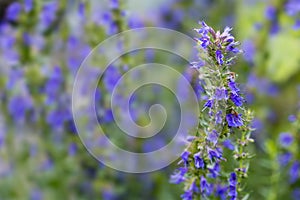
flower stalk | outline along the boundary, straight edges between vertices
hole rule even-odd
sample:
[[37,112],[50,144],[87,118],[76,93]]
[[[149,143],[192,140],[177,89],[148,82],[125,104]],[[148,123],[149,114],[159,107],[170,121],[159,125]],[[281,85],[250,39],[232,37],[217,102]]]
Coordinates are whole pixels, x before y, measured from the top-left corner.
[[[199,125],[192,138],[189,139],[189,145],[183,153],[181,157],[181,163],[185,166],[180,168],[176,174],[170,178],[172,183],[179,183],[184,182],[184,188],[185,192],[181,197],[186,200],[191,199],[227,199],[228,197],[233,200],[248,196],[243,190],[244,186],[242,180],[248,176],[249,160],[252,156],[247,150],[246,146],[254,140],[249,137],[253,130],[250,125],[253,117],[251,111],[246,109],[244,105],[244,99],[236,82],[237,76],[230,68],[237,56],[242,51],[238,48],[239,44],[229,32],[233,29],[226,27],[222,33],[214,30],[203,22],[201,22],[201,28],[194,30],[201,36],[196,38],[199,60],[192,63],[192,67],[196,69],[199,73],[199,80],[204,90],[202,96],[204,101],[202,111],[199,117],[200,120]],[[233,157],[235,161],[231,163]]]

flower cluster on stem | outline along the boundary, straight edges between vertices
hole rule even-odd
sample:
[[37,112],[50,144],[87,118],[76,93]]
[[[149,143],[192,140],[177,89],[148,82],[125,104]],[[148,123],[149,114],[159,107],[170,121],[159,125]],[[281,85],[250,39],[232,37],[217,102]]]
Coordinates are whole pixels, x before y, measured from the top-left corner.
[[192,67],[198,70],[199,74],[199,80],[204,90],[201,98],[206,101],[200,104],[202,111],[199,117],[199,124],[192,138],[189,138],[187,148],[182,154],[180,163],[184,166],[179,168],[171,178],[171,182],[178,184],[184,182],[184,188],[185,192],[181,198],[187,200],[198,199],[239,199],[247,195],[243,190],[244,186],[241,180],[247,177],[248,173],[250,153],[247,152],[246,147],[249,143],[254,141],[250,137],[252,130],[250,125],[252,118],[252,112],[244,107],[244,99],[236,81],[237,75],[229,69],[238,54],[243,52],[238,48],[239,44],[229,32],[233,29],[226,27],[222,33],[214,30],[204,22],[201,22],[201,29],[194,29],[199,35],[196,39],[200,60],[192,63]]

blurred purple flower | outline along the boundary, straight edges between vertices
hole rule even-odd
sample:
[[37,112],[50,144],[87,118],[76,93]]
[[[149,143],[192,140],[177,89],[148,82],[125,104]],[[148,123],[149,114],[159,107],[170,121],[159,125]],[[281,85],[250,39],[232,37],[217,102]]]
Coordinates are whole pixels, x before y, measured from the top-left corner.
[[295,183],[298,179],[300,174],[300,165],[299,161],[295,161],[292,165],[289,172],[290,180],[291,183]]
[[185,193],[180,196],[182,199],[183,200],[193,200],[193,191],[192,190],[188,190],[184,192]]
[[43,4],[42,10],[40,14],[40,21],[43,28],[47,28],[53,23],[57,16],[56,13],[57,15],[58,6],[58,2],[54,1],[50,1],[52,2],[47,2]]
[[119,6],[119,0],[110,0],[110,7],[113,9],[117,9]]
[[30,194],[30,200],[42,200],[43,199],[43,195],[42,191],[36,188],[32,189],[32,190]]
[[282,154],[278,156],[278,161],[281,166],[285,166],[290,162],[292,158],[292,154],[289,152]]
[[69,156],[74,156],[76,154],[77,150],[77,145],[75,143],[71,143],[69,146],[68,152],[69,154]]
[[293,27],[295,30],[299,30],[300,28],[300,19],[297,19],[295,22],[295,23]]
[[85,14],[85,3],[84,2],[80,2],[78,8],[78,13],[81,18],[84,18]]
[[120,79],[121,75],[117,67],[113,66],[111,66],[107,68],[105,72],[103,81],[107,90],[109,91],[107,92],[112,92],[118,80]]
[[289,115],[288,118],[289,122],[293,123],[294,122],[298,119],[297,118],[295,115]]
[[219,196],[221,200],[226,200],[226,195],[227,197],[226,193],[228,188],[225,186],[218,185],[216,188],[216,195],[218,198]]
[[59,93],[59,89],[60,90],[63,83],[63,77],[62,72],[60,68],[61,67],[56,66],[53,68],[53,72],[50,75],[45,85],[44,91],[47,96],[47,102],[50,103],[56,100],[57,97]]
[[269,20],[272,21],[276,19],[276,8],[274,6],[270,5],[271,6],[267,6],[265,13],[265,17]]
[[48,156],[41,165],[40,168],[41,170],[45,171],[49,170],[53,168],[53,164],[54,164],[52,160],[52,158],[51,160]]
[[144,23],[140,18],[136,17],[130,17],[128,20],[128,27],[132,29],[137,28],[141,28],[145,27],[145,24]]
[[170,182],[170,183],[177,184],[181,183],[181,182],[185,181],[185,174],[187,173],[188,169],[189,168],[180,167],[182,168],[179,168],[177,172],[174,173],[176,174],[171,175]]
[[33,0],[24,0],[24,8],[26,12],[30,12],[33,8]]
[[90,49],[89,45],[82,43],[79,39],[74,36],[70,35],[67,41],[67,63],[69,70],[73,73],[71,74],[75,75],[81,64],[86,56],[91,52],[91,47]]
[[8,109],[10,114],[14,120],[14,121],[18,122],[22,122],[25,120],[25,116],[27,111],[32,108],[32,102],[30,98],[26,96],[22,95],[18,95],[11,97],[11,98],[8,105]]
[[285,8],[288,15],[293,16],[300,12],[300,1],[298,0],[290,0],[286,3]]
[[282,147],[287,147],[291,145],[294,139],[292,135],[289,133],[281,133],[279,136],[279,142]]
[[17,81],[22,80],[23,76],[23,74],[24,74],[22,69],[17,68],[15,69],[11,69],[8,76],[9,76],[8,80],[6,84],[6,88],[9,90],[13,88],[17,82]]
[[253,41],[249,39],[250,40],[246,40],[243,42],[242,49],[244,50],[244,54],[243,55],[245,60],[251,64],[255,63],[254,62],[254,58],[256,51],[256,49]]
[[247,86],[251,88],[255,88],[259,93],[260,94],[266,94],[270,96],[274,97],[278,95],[279,91],[278,87],[267,79],[266,78],[262,78],[258,77],[253,73],[251,73],[248,77],[248,81]]
[[297,188],[293,190],[292,195],[294,200],[299,200],[300,194],[300,188]]
[[270,30],[270,34],[273,35],[277,34],[280,30],[280,26],[278,22],[279,21],[276,21],[272,22]]
[[48,113],[46,121],[53,129],[57,130],[61,130],[63,127],[65,122],[71,119],[72,116],[71,115],[70,111],[67,109],[60,108],[62,109],[57,108],[53,110],[52,110]]
[[221,110],[217,112],[215,118],[216,124],[221,124],[223,121],[223,114]]
[[6,19],[10,20],[15,21],[17,20],[22,10],[22,5],[18,2],[14,2],[10,4],[6,11]]
[[233,149],[235,148],[230,139],[227,139],[223,141],[223,143],[224,147],[225,147],[231,150],[235,150]]

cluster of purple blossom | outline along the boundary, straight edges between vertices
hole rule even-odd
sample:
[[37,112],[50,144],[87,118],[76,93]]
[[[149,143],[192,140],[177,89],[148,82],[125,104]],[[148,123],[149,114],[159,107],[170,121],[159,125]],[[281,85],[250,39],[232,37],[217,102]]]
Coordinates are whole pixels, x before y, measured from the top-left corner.
[[[233,62],[237,54],[241,52],[238,48],[239,42],[235,41],[234,37],[230,34],[231,28],[226,27],[223,33],[217,32],[203,22],[201,22],[202,27],[194,30],[201,36],[195,39],[199,48],[199,53],[200,61],[192,63],[192,67],[199,71],[199,81],[203,89],[202,99],[206,99],[201,113],[199,117],[200,121],[194,136],[188,139],[188,146],[181,156],[181,163],[183,164],[174,175],[171,176],[171,182],[177,184],[184,182],[185,186],[185,192],[181,198],[187,200],[216,197],[222,199],[229,197],[233,200],[243,196],[241,179],[247,177],[248,165],[247,161],[251,156],[244,148],[248,143],[253,141],[250,137],[252,129],[249,125],[252,119],[252,113],[243,107],[244,100],[235,80],[237,75],[230,71],[230,66]],[[226,172],[225,167],[226,161],[231,159],[226,149],[230,150],[239,164],[231,173]],[[208,113],[204,111],[208,109]]]

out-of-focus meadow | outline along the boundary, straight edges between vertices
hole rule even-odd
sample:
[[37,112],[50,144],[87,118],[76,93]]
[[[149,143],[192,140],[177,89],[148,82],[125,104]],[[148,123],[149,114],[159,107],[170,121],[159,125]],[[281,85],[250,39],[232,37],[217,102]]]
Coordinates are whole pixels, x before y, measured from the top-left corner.
[[[155,172],[143,174],[129,174],[111,169],[95,159],[89,154],[79,139],[73,119],[71,106],[73,84],[77,70],[84,59],[96,45],[110,36],[128,29],[152,26],[169,28],[196,38],[193,29],[199,27],[198,22],[204,20],[217,30],[226,26],[233,27],[233,34],[241,43],[241,47],[244,51],[232,69],[239,74],[238,79],[248,106],[256,113],[253,122],[255,143],[250,147],[255,156],[251,161],[251,168],[247,182],[247,189],[251,195],[250,199],[300,199],[300,168],[295,171],[296,181],[289,182],[291,174],[289,166],[299,158],[300,130],[292,128],[300,106],[300,2],[296,0],[159,0],[152,1],[140,0],[49,0],[45,1],[31,0],[22,0],[18,1],[2,0],[0,4],[0,101],[0,199],[29,199],[33,200],[72,199],[103,199],[107,200],[120,199],[179,199],[182,192],[181,186],[169,184],[169,177],[177,166],[177,162]],[[107,70],[95,94],[96,110],[100,122],[111,140],[120,146],[136,152],[147,152],[160,148],[170,141],[171,136],[161,133],[148,141],[125,140],[116,126],[112,125],[114,120],[109,105],[109,94],[124,71],[139,64],[150,62],[166,63],[175,67],[184,74],[190,75],[189,64],[177,57],[162,51],[142,50],[127,54],[113,63]],[[138,90],[131,106],[133,119],[142,126],[148,123],[148,108],[157,102],[161,103],[169,112],[168,126],[175,126],[178,122],[178,110],[174,109],[177,104],[174,95],[163,88],[153,85]],[[279,136],[282,132],[293,132],[294,142],[291,147],[282,148]],[[279,159],[287,151],[292,151],[293,161],[285,160],[283,166]],[[94,75],[92,71],[86,77],[86,83]],[[102,146],[101,141],[96,141],[94,145]]]

